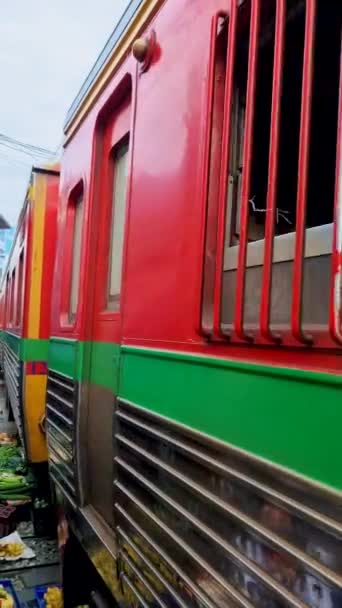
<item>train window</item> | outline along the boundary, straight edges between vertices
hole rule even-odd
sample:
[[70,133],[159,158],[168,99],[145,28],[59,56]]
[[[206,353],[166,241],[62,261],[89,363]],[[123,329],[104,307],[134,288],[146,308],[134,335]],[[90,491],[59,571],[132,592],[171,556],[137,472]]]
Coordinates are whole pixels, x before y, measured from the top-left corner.
[[23,284],[24,276],[23,278],[24,266],[24,252],[22,251],[19,258],[19,262],[18,283],[17,297],[16,316],[16,326],[20,328],[22,321],[22,309],[23,301],[22,303],[23,295]]
[[111,232],[110,235],[110,249],[108,279],[108,301],[107,306],[109,310],[113,310],[118,309],[120,298],[122,271],[123,253],[126,206],[127,182],[128,158],[129,140],[126,138],[115,147],[112,153],[113,184],[112,191]]
[[76,196],[72,196],[70,202],[72,213],[73,222],[72,239],[71,264],[70,286],[69,299],[69,321],[74,323],[77,312],[78,304],[79,287],[81,264],[81,252],[82,236],[83,214],[83,189],[80,193],[79,191]]
[[16,275],[15,268],[12,273],[11,280],[10,302],[10,322],[12,327],[14,326],[15,322],[15,277]]
[[[231,80],[230,108],[223,105],[223,113],[230,116],[227,144],[226,200],[226,208],[222,232],[222,263],[220,303],[222,333],[231,333],[232,328],[243,338],[242,324],[253,332],[260,326],[263,304],[269,307],[267,323],[277,331],[288,328],[293,314],[295,271],[295,256],[298,245],[297,233],[303,229],[302,253],[301,310],[303,329],[328,327],[330,260],[332,245],[340,68],[342,3],[334,4],[334,9],[323,0],[317,0],[312,10],[310,3],[299,0],[268,2],[253,3],[247,0],[241,4],[237,2],[235,26],[229,19],[223,19],[219,25],[216,52],[220,53],[226,79],[229,73]],[[229,32],[234,32],[235,43],[230,58],[232,69],[228,69]],[[270,257],[271,271],[265,281],[266,249]],[[227,87],[227,81],[214,86]]]
[[[313,106],[311,128],[311,150],[309,183],[310,187],[307,210],[307,228],[328,224],[332,221],[335,168],[334,157],[336,140],[339,60],[340,42],[338,20],[321,2],[316,28],[316,57],[313,87]],[[287,19],[282,89],[280,135],[279,175],[277,191],[277,208],[275,228],[276,235],[288,234],[296,230],[296,205],[301,97],[305,14],[303,2],[293,3]],[[274,15],[269,9],[261,23],[255,110],[253,136],[254,134],[249,207],[248,240],[251,243],[264,238],[268,173],[274,42]],[[248,42],[244,42],[238,50],[236,77],[231,136],[232,148],[229,176],[232,186],[233,216],[227,236],[227,245],[235,245],[240,239],[241,174],[243,170],[242,147],[244,132],[246,94]],[[321,150],[327,151],[323,159]],[[321,205],[323,197],[327,204]],[[331,34],[327,41],[327,31]],[[323,89],[327,95],[320,94]]]
[[6,280],[5,302],[5,315],[6,325],[8,325],[10,321],[10,300],[11,290],[10,277],[9,273],[7,273]]

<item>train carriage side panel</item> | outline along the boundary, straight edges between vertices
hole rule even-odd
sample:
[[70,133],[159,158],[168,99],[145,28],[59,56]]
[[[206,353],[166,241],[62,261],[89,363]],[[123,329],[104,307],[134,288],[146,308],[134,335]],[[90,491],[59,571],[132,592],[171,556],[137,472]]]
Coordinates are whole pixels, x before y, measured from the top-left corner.
[[52,288],[52,280],[55,258],[57,210],[59,178],[57,169],[42,169],[35,172],[32,190],[32,220],[31,261],[29,273],[26,327],[25,339],[23,349],[24,371],[24,396],[23,401],[26,430],[28,459],[34,463],[45,462],[47,458],[46,438],[43,432],[45,413],[48,347],[48,340],[50,328]]
[[58,194],[58,167],[34,167],[33,169],[23,208],[19,218],[17,231],[8,263],[4,283],[6,291],[5,302],[4,361],[6,386],[13,412],[28,460],[33,464],[47,461],[46,441],[41,424],[45,411],[45,394],[46,386],[48,341],[50,317],[51,285],[54,262],[54,255],[56,235],[56,217]]
[[[65,499],[70,522],[114,595],[123,590],[129,606],[135,591],[141,605],[159,604],[169,606],[273,606],[341,606],[341,502],[340,435],[341,358],[338,337],[340,261],[340,190],[336,187],[336,220],[332,223],[335,175],[340,176],[340,105],[338,91],[341,9],[334,20],[325,2],[310,3],[288,2],[288,13],[282,14],[283,2],[231,2],[228,8],[220,2],[169,0],[162,3],[145,29],[141,24],[139,47],[153,43],[152,60],[136,68],[127,45],[126,58],[109,77],[105,70],[75,115],[77,126],[68,132],[62,170],[61,243],[55,283],[55,325],[49,353],[49,386],[60,386],[54,409],[48,414],[52,477]],[[292,43],[286,46],[286,109],[297,116],[281,123],[285,145],[280,162],[282,181],[280,213],[293,222],[296,204],[298,213],[297,233],[263,196],[269,185],[267,147],[261,144],[270,130],[273,78],[273,50],[285,28]],[[101,221],[109,204],[126,214],[125,234],[116,255],[124,248],[121,291],[116,313],[106,321],[109,278],[105,268],[111,253],[103,247],[113,223]],[[132,79],[132,126],[129,135],[128,174],[122,173],[118,151],[114,124],[120,115],[117,94],[128,73]],[[329,204],[313,209],[322,178],[318,171],[306,172],[310,102],[314,97],[314,142],[327,146],[331,163],[322,162],[323,180],[329,187]],[[274,245],[275,260],[270,257],[277,298],[264,289],[263,253]],[[333,96],[319,95],[319,84],[326,82],[328,64],[335,74]],[[109,108],[114,118],[108,136],[99,127],[99,119]],[[321,52],[331,51],[332,65],[313,53],[315,24]],[[321,62],[315,73],[315,94],[307,95],[313,56]],[[333,101],[323,130],[319,110],[323,97]],[[233,77],[234,35],[238,36],[236,81],[227,88],[225,78]],[[305,222],[305,178],[312,185],[307,226]],[[208,311],[203,308],[207,266],[216,275],[209,277]],[[261,55],[261,94],[255,95],[257,58]],[[229,167],[227,149],[236,148],[234,167]],[[227,114],[234,106],[235,121],[230,133]],[[63,460],[56,458],[54,445],[63,444]],[[289,140],[296,139],[297,153],[291,158]],[[275,222],[272,244],[269,237],[271,213]],[[269,315],[259,318],[261,298]],[[231,199],[225,190],[227,181],[235,188]],[[77,290],[73,291],[74,263],[77,267]],[[330,272],[336,273],[333,289],[328,285]],[[70,414],[62,417],[66,394]],[[335,250],[326,242],[335,233]],[[120,178],[126,175],[127,198]],[[254,123],[258,145],[253,145]],[[302,48],[303,62],[295,59]],[[270,153],[271,170],[276,158]],[[284,195],[296,181],[289,197]],[[82,209],[83,225],[77,222]],[[95,496],[98,487],[105,496]]]

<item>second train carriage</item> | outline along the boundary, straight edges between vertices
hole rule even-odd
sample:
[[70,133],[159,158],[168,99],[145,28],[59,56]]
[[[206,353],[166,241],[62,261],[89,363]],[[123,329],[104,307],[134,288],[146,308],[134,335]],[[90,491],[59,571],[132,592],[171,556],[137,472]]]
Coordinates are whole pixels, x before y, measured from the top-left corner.
[[47,461],[47,451],[45,431],[45,398],[47,375],[48,341],[50,334],[50,318],[53,274],[55,258],[59,177],[59,169],[57,165],[33,167],[24,203],[19,218],[15,237],[1,285],[1,297],[3,360],[6,391],[18,430],[28,461],[33,464],[43,463]]
[[[198,0],[132,1],[68,115],[62,164],[57,263],[53,294],[47,409],[50,469],[69,527],[115,597],[127,606],[283,608],[337,608],[342,605],[341,332],[341,4],[317,0]],[[66,554],[76,565],[75,539],[67,544]],[[97,585],[85,576],[82,585]]]

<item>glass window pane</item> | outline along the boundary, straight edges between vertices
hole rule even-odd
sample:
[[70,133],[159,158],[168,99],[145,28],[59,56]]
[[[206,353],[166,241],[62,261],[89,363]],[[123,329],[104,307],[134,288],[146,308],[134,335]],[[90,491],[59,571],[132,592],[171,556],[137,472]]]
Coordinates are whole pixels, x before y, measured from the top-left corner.
[[15,278],[16,276],[15,269],[12,274],[12,287],[11,306],[11,321],[13,327],[15,324]]
[[83,212],[83,194],[76,199],[74,206],[74,218],[73,231],[72,254],[71,280],[70,291],[70,321],[74,320],[77,312],[78,302],[78,297],[80,273],[81,251],[82,234]]
[[23,270],[24,258],[23,251],[20,255],[19,262],[19,274],[18,278],[17,307],[17,313],[16,324],[19,328],[20,327],[22,319],[22,308],[23,286],[23,279],[24,281]]
[[127,183],[128,155],[128,142],[125,143],[116,149],[114,160],[113,195],[112,209],[111,232],[109,267],[108,294],[108,308],[112,309],[116,308],[119,301],[121,288],[122,267],[126,203]]

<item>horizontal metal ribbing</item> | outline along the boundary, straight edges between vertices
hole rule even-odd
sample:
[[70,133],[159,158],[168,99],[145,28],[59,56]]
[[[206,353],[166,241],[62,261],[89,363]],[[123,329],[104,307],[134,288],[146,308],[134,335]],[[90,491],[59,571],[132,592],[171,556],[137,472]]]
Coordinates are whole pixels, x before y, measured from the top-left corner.
[[4,352],[5,357],[6,357],[11,360],[14,365],[20,364],[19,363],[19,357],[7,346],[9,345],[5,345]]
[[5,356],[4,361],[4,366],[8,373],[12,375],[15,380],[19,380],[20,376],[20,365],[19,361],[14,361]]
[[205,445],[209,450],[214,448],[216,456],[217,451],[226,457],[231,457],[235,460],[239,459],[244,466],[248,465],[248,470],[251,467],[256,470],[257,474],[267,475],[274,483],[281,479],[281,483],[291,488],[296,488],[300,487],[302,496],[310,496],[310,505],[317,498],[328,503],[332,506],[338,506],[340,517],[337,521],[342,522],[342,492],[331,487],[313,480],[309,479],[295,471],[291,470],[227,442],[190,427],[182,423],[155,412],[126,399],[118,398],[118,402],[119,408],[128,409],[136,415],[145,417],[175,433],[183,435],[191,441]]
[[69,409],[72,414],[73,406],[73,402],[66,399],[55,392],[48,388],[47,391],[47,395],[51,397],[51,398]]
[[[258,566],[247,558],[246,558],[229,543],[225,541],[220,537],[210,528],[203,523],[182,507],[173,499],[158,488],[121,459],[116,457],[116,463],[120,466],[169,507],[178,513],[178,515],[184,518],[201,533],[227,553],[233,561],[237,562],[258,578],[272,591],[276,593],[284,599],[288,604],[294,608],[305,608],[305,604],[299,600],[289,592]],[[193,490],[195,484],[190,483],[190,486]]]
[[135,587],[128,577],[125,574],[121,573],[120,577],[123,582],[127,585],[133,594],[137,599],[143,608],[149,608],[148,604],[145,601],[142,597],[140,593]]
[[130,558],[123,550],[119,550],[119,555],[122,560],[126,563],[135,575],[140,581],[158,604],[162,608],[168,608],[167,606],[159,596],[157,592],[153,588],[148,581],[144,576],[138,569],[134,563]]
[[299,514],[303,516],[318,527],[323,527],[333,534],[342,534],[342,524],[326,516],[319,513],[313,509],[305,506],[299,502],[283,494],[224,464],[212,458],[204,453],[189,446],[183,442],[154,428],[149,425],[138,420],[132,416],[118,410],[116,416],[130,424],[138,428],[159,440],[167,443],[196,460],[224,475],[233,479],[252,489],[262,496],[267,496],[295,514]]
[[199,587],[194,584],[194,583],[187,575],[174,561],[148,534],[148,533],[139,526],[136,521],[132,519],[119,503],[115,503],[115,509],[144,540],[153,550],[159,557],[163,561],[176,573],[179,578],[183,580],[192,593],[199,598],[203,605],[209,608],[215,608],[214,606],[208,598],[204,596]]
[[74,479],[74,472],[73,470],[65,460],[60,455],[51,441],[49,440],[50,459],[57,465],[63,467],[69,476],[73,479]]
[[5,356],[4,364],[4,368],[7,372],[9,374],[13,377],[14,382],[19,382],[20,378],[20,364],[12,361],[6,357]]
[[68,375],[49,367],[48,372],[48,376],[49,378],[52,377],[59,379],[61,379],[67,383],[74,383],[74,381],[72,377]]
[[160,582],[169,592],[182,608],[187,608],[186,604],[184,603],[182,599],[169,583],[156,568],[153,564],[136,545],[133,541],[119,525],[116,529],[117,532],[124,540],[133,550],[138,556],[143,563],[150,569],[153,574]]
[[49,369],[48,374],[47,389],[46,393],[47,397],[46,409],[47,415],[47,437],[48,441],[50,469],[54,471],[55,477],[59,475],[60,488],[75,510],[77,507],[77,501],[78,487],[76,466],[74,460],[74,429],[77,401],[76,384],[72,378],[54,370]]
[[20,389],[19,388],[19,383],[13,379],[13,377],[9,374],[7,370],[5,370],[5,377],[8,389],[9,387],[15,397],[15,398],[19,400]]
[[50,424],[55,430],[59,432],[61,436],[71,444],[72,444],[72,438],[65,433],[60,427],[47,416],[47,421],[49,426]]
[[5,360],[5,372],[12,378],[15,383],[19,383],[20,379],[20,368],[19,363],[17,367],[10,361],[6,359]]
[[274,546],[290,555],[304,565],[318,576],[322,575],[325,579],[334,585],[342,588],[342,577],[333,573],[327,568],[319,562],[317,562],[295,547],[256,522],[251,518],[205,489],[201,486],[165,463],[131,442],[124,437],[117,435],[117,440],[126,445],[130,449],[144,458],[159,468],[168,472],[171,476],[184,485],[199,494],[209,502],[224,511],[242,524],[255,532]]
[[66,485],[72,493],[74,496],[75,494],[75,488],[74,486],[68,479],[61,470],[58,464],[50,457],[50,460],[49,465],[52,470],[55,474],[56,475],[60,477],[60,482]]
[[13,390],[13,387],[10,385],[8,385],[8,394],[10,398],[12,408],[15,408],[18,412],[19,417],[21,418],[21,416],[19,410],[19,402],[18,398],[16,394]]
[[73,383],[68,384],[64,381],[63,381],[49,373],[48,378],[48,382],[55,385],[57,387],[62,390],[64,390],[73,394],[74,392],[74,388]]
[[68,501],[75,510],[76,510],[77,506],[75,501],[66,490],[65,488],[56,476],[51,468],[50,469],[50,475],[53,481],[59,489],[63,495]]
[[54,415],[57,417],[71,429],[73,425],[73,421],[68,418],[62,413],[54,407],[48,400],[46,405],[48,410],[49,411]]
[[17,406],[13,406],[13,402],[12,405],[12,407],[14,418],[19,434],[21,440],[24,445],[23,423],[18,412],[18,408]]
[[14,366],[9,363],[5,360],[5,372],[12,381],[14,385],[19,386],[20,378],[20,369],[18,369],[18,373],[16,373]]
[[66,448],[55,435],[52,432],[50,428],[47,436],[48,438],[48,443],[50,447],[51,444],[54,450],[63,458],[66,463],[68,463],[72,462],[73,458],[72,457],[72,451],[70,448]]
[[197,553],[182,539],[166,525],[156,516],[133,494],[119,481],[115,481],[115,487],[119,490],[137,507],[156,525],[172,539],[195,563],[212,577],[240,607],[247,608],[254,608],[250,602],[238,592],[220,575]]

